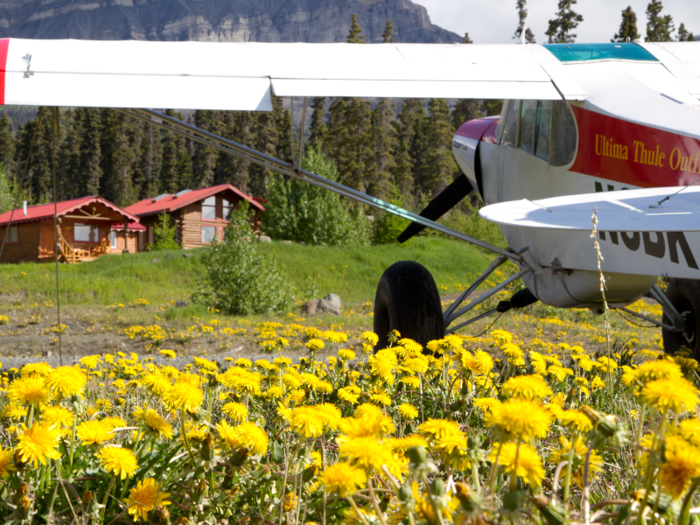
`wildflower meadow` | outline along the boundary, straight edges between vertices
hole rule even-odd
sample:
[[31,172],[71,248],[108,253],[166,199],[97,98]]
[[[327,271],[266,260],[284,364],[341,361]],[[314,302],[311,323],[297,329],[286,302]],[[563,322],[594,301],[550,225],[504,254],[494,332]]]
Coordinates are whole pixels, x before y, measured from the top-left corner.
[[[336,524],[378,525],[534,523],[688,523],[697,521],[696,493],[700,483],[700,421],[698,417],[697,362],[684,356],[619,347],[604,355],[564,343],[540,352],[503,329],[482,337],[447,336],[424,347],[393,332],[389,348],[376,348],[377,335],[366,331],[354,345],[343,332],[307,329],[297,335],[307,354],[296,362],[282,355],[253,361],[241,358],[217,362],[196,356],[183,370],[130,353],[84,356],[79,365],[54,367],[41,362],[3,372],[0,394],[0,510],[6,523],[139,523]],[[175,351],[161,350],[163,358],[175,359]]]

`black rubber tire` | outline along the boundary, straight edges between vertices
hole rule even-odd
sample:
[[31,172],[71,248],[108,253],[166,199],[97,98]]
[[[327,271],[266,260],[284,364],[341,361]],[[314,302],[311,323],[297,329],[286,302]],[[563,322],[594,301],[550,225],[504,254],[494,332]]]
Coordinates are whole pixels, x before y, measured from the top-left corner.
[[435,281],[429,271],[421,264],[411,261],[400,261],[389,267],[383,274],[378,285],[374,307],[374,330],[379,339],[377,350],[388,347],[388,333],[393,330],[398,330],[402,337],[410,338],[424,346],[430,341],[443,338],[445,332],[441,302]]
[[[666,293],[667,298],[684,318],[686,323],[686,330],[682,333],[662,329],[663,346],[666,353],[674,354],[684,346],[691,351],[691,356],[696,359],[700,359],[700,347],[699,343],[700,329],[700,281],[687,279],[678,279],[674,278],[669,281]],[[664,313],[662,321],[666,324],[674,324]]]

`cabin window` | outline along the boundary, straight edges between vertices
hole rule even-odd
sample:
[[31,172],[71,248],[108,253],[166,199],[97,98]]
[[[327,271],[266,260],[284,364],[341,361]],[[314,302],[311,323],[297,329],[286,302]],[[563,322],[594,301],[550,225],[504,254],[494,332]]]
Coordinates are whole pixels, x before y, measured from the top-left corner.
[[[16,226],[11,226],[9,229],[9,236],[7,240],[7,244],[16,243],[18,242],[18,227]],[[7,231],[7,229],[4,230]]]
[[230,216],[233,209],[233,203],[230,201],[226,199],[222,199],[223,209],[223,219],[226,220],[230,220]]
[[215,239],[216,235],[216,227],[212,226],[202,226],[202,243],[211,243]]
[[520,122],[519,148],[527,153],[534,154],[537,124],[537,101],[529,100],[524,100],[521,105]]
[[537,117],[537,128],[535,154],[538,157],[546,161],[549,161],[552,118],[552,101],[545,100],[538,102]]
[[565,101],[554,101],[552,109],[552,140],[550,162],[551,166],[565,166],[571,163],[575,156],[577,148],[577,133],[576,124],[570,108]]
[[508,101],[503,137],[503,144],[515,147],[517,143],[518,124],[518,120],[520,109],[520,101],[516,100]]
[[216,198],[214,195],[203,200],[202,205],[202,220],[216,220]]
[[110,248],[112,249],[116,249],[117,247],[117,232],[115,231],[111,231],[110,234]]
[[98,226],[96,225],[76,223],[74,225],[74,241],[79,242],[98,242]]

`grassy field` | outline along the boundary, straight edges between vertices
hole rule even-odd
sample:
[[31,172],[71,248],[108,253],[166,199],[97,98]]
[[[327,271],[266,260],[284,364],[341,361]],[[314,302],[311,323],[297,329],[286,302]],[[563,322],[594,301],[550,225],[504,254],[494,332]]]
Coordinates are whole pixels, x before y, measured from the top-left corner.
[[[387,267],[400,260],[414,260],[426,266],[434,276],[441,293],[453,293],[464,287],[487,266],[488,258],[472,246],[465,243],[435,238],[418,238],[404,245],[390,245],[341,248],[316,246],[312,247],[278,242],[259,244],[260,251],[275,258],[295,288],[298,297],[302,299],[311,281],[319,297],[331,293],[337,293],[346,304],[373,300],[379,278]],[[195,281],[204,277],[205,269],[202,260],[204,249],[185,251],[171,251],[104,256],[92,262],[73,265],[59,265],[61,303],[65,305],[95,305],[108,306],[120,303],[125,304],[144,299],[153,304],[165,304],[169,301],[188,300]],[[0,299],[7,303],[21,297],[24,303],[41,303],[45,301],[55,301],[56,293],[55,272],[53,264],[28,264],[0,265]]]

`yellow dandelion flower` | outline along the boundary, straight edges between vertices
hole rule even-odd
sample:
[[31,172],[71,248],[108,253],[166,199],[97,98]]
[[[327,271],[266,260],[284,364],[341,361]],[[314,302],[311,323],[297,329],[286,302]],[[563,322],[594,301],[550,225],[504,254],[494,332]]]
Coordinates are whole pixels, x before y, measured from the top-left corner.
[[[515,469],[516,475],[532,486],[539,486],[544,478],[544,470],[541,457],[538,454],[534,447],[524,443],[518,444],[511,442],[500,445],[500,455],[498,451],[499,446],[493,447],[488,459],[493,463],[498,455],[499,466],[504,468],[505,472],[510,473]],[[516,455],[517,457],[517,468],[516,465]]]
[[494,407],[484,415],[485,425],[496,428],[500,440],[514,439],[528,441],[534,437],[545,437],[551,423],[551,414],[540,403],[532,401],[515,399]]
[[591,389],[594,391],[601,389],[605,387],[605,384],[599,376],[595,376],[591,382]]
[[495,407],[501,406],[501,402],[497,399],[493,398],[476,398],[473,402],[474,406],[484,411],[491,411]]
[[168,359],[173,359],[176,357],[176,353],[172,350],[164,349],[159,351],[160,354]]
[[374,394],[370,396],[370,401],[379,405],[389,406],[391,403],[391,397],[388,395],[384,393],[380,393],[378,394]]
[[218,432],[226,445],[233,450],[238,450],[246,448],[256,455],[263,455],[267,451],[269,439],[265,431],[256,424],[251,422],[246,422],[234,427],[229,425],[226,421],[221,421],[217,427]]
[[[574,479],[579,487],[583,487],[583,477],[586,457],[588,453],[588,448],[581,436],[577,436],[573,446],[572,471],[574,474]],[[550,463],[557,465],[563,461],[568,461],[572,448],[571,441],[564,436],[559,436],[558,441],[559,447],[552,450],[547,460]],[[589,482],[596,479],[598,473],[602,472],[603,461],[602,457],[594,450],[590,453],[589,464]]]
[[143,421],[146,426],[146,431],[158,436],[162,436],[167,439],[171,439],[173,435],[173,427],[163,419],[157,411],[153,409],[149,409],[145,411],[138,407],[133,413],[135,419]]
[[670,493],[674,499],[680,498],[687,488],[691,480],[700,475],[700,450],[677,436],[668,436],[666,439],[664,457],[665,461],[658,474],[658,478],[663,487],[664,491]]
[[39,464],[45,465],[48,459],[58,459],[61,455],[58,449],[60,434],[58,430],[53,428],[47,423],[35,423],[29,429],[25,429],[23,433],[19,435],[17,439],[18,443],[15,449],[17,451],[22,462],[27,463],[32,463],[36,469]]
[[330,330],[323,332],[322,337],[327,341],[331,343],[339,343],[348,341],[347,335],[341,332],[338,332]]
[[349,349],[340,349],[337,353],[337,357],[342,360],[345,361],[351,361],[355,359],[356,359],[356,353],[353,351]]
[[157,506],[166,506],[172,504],[167,498],[171,495],[164,491],[161,485],[157,483],[154,477],[139,481],[135,487],[131,489],[127,501],[128,513],[133,516],[135,520],[142,520],[146,521],[148,518],[148,513]]
[[378,337],[375,333],[367,331],[362,333],[361,339],[367,344],[372,346],[376,346],[378,342]]
[[45,381],[43,377],[38,375],[30,375],[30,376],[18,378],[10,384],[7,394],[10,400],[20,405],[39,407],[39,406],[47,403],[50,399],[50,392],[45,385]]
[[399,413],[402,417],[406,419],[411,420],[415,419],[418,415],[418,411],[413,405],[406,403],[399,405],[397,409]]
[[83,422],[78,425],[76,435],[84,444],[93,445],[99,445],[109,440],[113,437],[111,425],[107,425],[101,421],[96,419]]
[[639,394],[640,400],[644,403],[654,407],[661,411],[671,410],[677,413],[694,410],[698,403],[698,391],[692,383],[684,379],[659,379],[646,384]]
[[230,417],[232,421],[236,423],[240,423],[247,420],[248,416],[248,409],[244,404],[235,402],[230,402],[225,404],[222,408],[222,412]]
[[700,421],[696,418],[685,420],[679,424],[679,431],[681,436],[685,439],[692,444],[696,446],[700,446]]
[[8,477],[11,471],[15,470],[14,466],[13,461],[14,454],[12,449],[4,449],[0,446],[0,478],[4,478]]
[[45,377],[49,375],[53,369],[49,364],[42,362],[37,363],[30,363],[23,366],[20,372],[22,377],[27,377],[36,376]]
[[409,387],[415,389],[419,389],[421,384],[420,378],[415,376],[407,376],[409,377],[405,377],[401,378],[400,382],[405,384]]
[[513,335],[509,332],[499,329],[492,332],[492,336],[497,345],[501,345],[512,342]]
[[541,399],[551,395],[552,391],[542,376],[538,375],[525,375],[512,377],[505,382],[502,387],[503,394],[515,398],[532,400],[537,398]]
[[203,398],[203,392],[199,387],[187,382],[178,382],[169,389],[163,397],[163,401],[173,409],[183,411],[191,412],[193,413],[198,411],[201,405]]
[[440,419],[433,419],[431,418],[418,426],[418,431],[430,444],[450,436],[464,437],[463,431],[459,428],[459,425],[456,421]]
[[580,432],[585,433],[592,429],[593,426],[589,418],[579,410],[565,410],[561,413],[557,417],[563,425]]
[[58,399],[66,397],[81,396],[87,382],[87,376],[83,371],[76,367],[62,366],[51,371],[46,380],[47,386],[52,389]]
[[316,338],[312,338],[305,345],[309,351],[313,352],[317,352],[323,349],[325,345],[325,343],[320,339]]
[[116,447],[103,447],[97,454],[100,464],[105,471],[119,477],[123,480],[134,475],[138,467],[137,459],[132,451],[126,448]]
[[161,396],[171,387],[171,382],[170,378],[160,374],[155,373],[151,373],[146,375],[140,380],[141,384],[154,394]]
[[352,405],[357,403],[359,398],[359,394],[354,391],[356,390],[346,387],[338,390],[337,394],[339,399],[344,402]]
[[318,481],[328,493],[336,493],[342,497],[345,497],[354,493],[365,486],[366,481],[366,476],[365,471],[350,464],[345,462],[340,462],[326,468],[318,477]]
[[41,418],[42,422],[48,423],[57,427],[57,428],[68,427],[72,426],[76,415],[70,410],[61,406],[48,406],[43,409],[41,413]]
[[411,448],[422,446],[427,449],[428,445],[427,441],[421,436],[417,434],[413,434],[402,438],[392,438],[387,441],[388,446],[395,452],[404,452]]
[[391,447],[385,443],[380,443],[374,436],[367,437],[349,438],[341,443],[339,449],[339,456],[348,460],[350,463],[367,471],[374,469],[380,471],[382,466],[385,465],[391,473],[399,470],[399,465],[393,454]]

